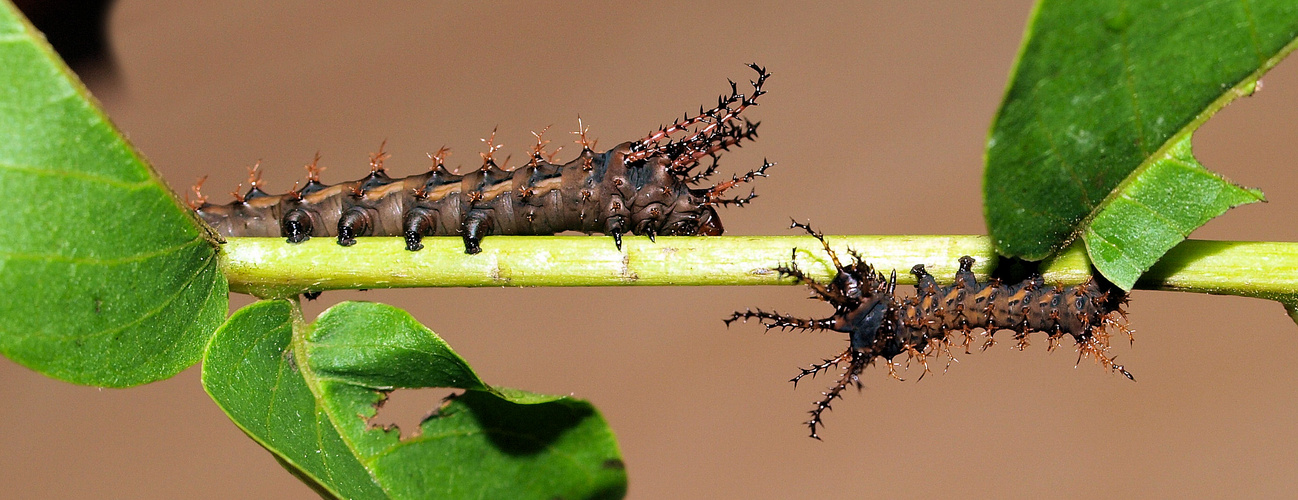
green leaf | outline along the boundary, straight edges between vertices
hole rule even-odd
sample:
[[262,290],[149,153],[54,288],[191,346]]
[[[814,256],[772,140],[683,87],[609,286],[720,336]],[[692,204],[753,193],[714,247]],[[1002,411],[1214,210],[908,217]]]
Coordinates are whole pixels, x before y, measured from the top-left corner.
[[1122,186],[1085,227],[1083,237],[1088,253],[1108,279],[1125,289],[1130,289],[1141,275],[1160,257],[1187,237],[1193,230],[1232,207],[1261,200],[1261,191],[1242,189],[1221,179],[1198,163],[1192,155],[1189,136],[1185,136],[1164,155],[1151,159],[1151,163]]
[[46,375],[77,383],[118,387],[135,385],[169,377],[198,361],[207,338],[224,318],[228,305],[227,284],[217,265],[217,249],[157,175],[107,119],[78,80],[10,3],[0,1],[0,191],[7,195],[0,209],[0,296],[0,353]]
[[300,313],[292,302],[285,300],[259,302],[240,309],[214,335],[204,356],[202,379],[204,388],[233,421],[252,438],[275,455],[282,465],[318,491],[340,498],[387,498],[338,434],[320,402],[312,393],[297,366],[290,348],[293,338],[294,315]]
[[1211,115],[1237,97],[1253,92],[1257,79],[1293,49],[1298,32],[1298,3],[1290,1],[1180,2],[1103,0],[1086,2],[1042,0],[1035,9],[1010,83],[988,140],[984,188],[987,224],[1000,253],[1039,261],[1082,236],[1098,270],[1119,285],[1129,289],[1138,276],[1193,229],[1235,205],[1261,200],[1260,192],[1240,188],[1203,169],[1190,153],[1190,135]]
[[[615,440],[605,421],[589,403],[565,397],[547,396],[487,386],[446,343],[401,310],[386,305],[348,302],[333,307],[308,326],[293,301],[263,301],[237,312],[211,341],[204,364],[204,383],[209,393],[236,423],[300,477],[327,495],[364,498],[386,495],[395,498],[616,498],[625,493],[626,478]],[[421,424],[418,434],[401,440],[398,429],[375,428],[368,422],[389,390],[416,387],[466,388]]]

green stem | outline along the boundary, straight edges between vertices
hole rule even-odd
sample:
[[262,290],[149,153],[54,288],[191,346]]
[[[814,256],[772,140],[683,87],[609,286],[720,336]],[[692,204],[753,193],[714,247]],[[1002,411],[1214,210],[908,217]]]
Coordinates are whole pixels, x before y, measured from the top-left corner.
[[[643,237],[626,237],[620,252],[609,237],[563,236],[491,236],[484,240],[482,254],[466,255],[461,238],[424,238],[425,249],[415,252],[406,251],[401,238],[359,238],[355,246],[341,247],[330,238],[313,238],[301,244],[289,244],[278,238],[231,238],[223,245],[222,266],[233,291],[268,297],[286,297],[310,290],[413,287],[698,285],[763,285],[786,284],[771,268],[789,262],[796,247],[798,265],[818,280],[831,278],[832,268],[819,242],[809,236],[727,237],[659,237],[655,243]],[[879,269],[900,268],[900,282],[914,281],[905,271],[922,262],[938,275],[953,275],[958,257],[970,254],[980,262],[975,271],[984,275],[992,270],[996,257],[985,236],[829,236],[845,263],[849,258],[847,247],[855,248]]]
[[1265,298],[1280,301],[1288,306],[1298,299],[1298,243],[1282,242],[1261,242],[1186,240],[1164,255],[1136,284],[1136,288],[1195,292]]
[[[409,253],[400,238],[360,238],[355,246],[341,247],[329,238],[315,238],[300,244],[288,244],[277,238],[231,238],[223,245],[222,266],[233,291],[268,297],[287,297],[306,291],[366,288],[511,286],[742,285],[790,284],[771,269],[792,259],[814,279],[831,279],[833,269],[818,241],[806,236],[659,237],[655,243],[643,237],[627,237],[620,252],[609,238],[577,236],[527,237],[492,236],[484,241],[482,254],[465,256],[460,238],[426,238],[424,250]],[[1292,303],[1298,295],[1298,243],[1238,242],[1187,240],[1168,252],[1139,282],[1136,288],[1187,291],[1260,297]],[[952,279],[959,256],[969,255],[978,260],[973,272],[984,278],[994,269],[998,259],[987,237],[967,235],[906,235],[898,236],[827,236],[843,261],[850,259],[846,249],[853,248],[879,270],[898,269],[901,284],[914,283],[907,270],[921,262],[939,279]],[[1090,264],[1080,247],[1073,247],[1042,267],[1049,283],[1075,284],[1091,275]]]

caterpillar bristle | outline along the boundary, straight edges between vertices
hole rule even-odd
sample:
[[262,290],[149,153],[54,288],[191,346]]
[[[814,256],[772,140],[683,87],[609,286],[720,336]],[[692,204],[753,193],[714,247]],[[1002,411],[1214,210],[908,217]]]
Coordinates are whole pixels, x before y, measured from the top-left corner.
[[196,210],[207,204],[208,198],[202,194],[201,189],[202,184],[206,181],[208,176],[204,175],[196,180],[195,184],[191,188],[194,198],[193,202],[190,200],[188,192],[186,195],[186,203],[191,209]]
[[370,173],[373,174],[384,172],[384,161],[390,157],[390,154],[386,153],[385,150],[387,140],[385,138],[380,145],[377,152],[371,153],[369,162],[370,168]]

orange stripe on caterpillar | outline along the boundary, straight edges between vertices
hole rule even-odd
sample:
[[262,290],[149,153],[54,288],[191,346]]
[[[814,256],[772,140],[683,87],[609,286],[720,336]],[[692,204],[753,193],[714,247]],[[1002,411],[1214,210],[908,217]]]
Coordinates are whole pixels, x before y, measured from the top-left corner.
[[[434,161],[428,172],[392,179],[382,164],[388,156],[382,148],[370,158],[370,173],[362,179],[330,185],[320,182],[319,156],[309,166],[306,184],[275,196],[261,190],[257,171],[252,173],[250,190],[224,206],[209,203],[196,191],[195,212],[224,237],[285,237],[292,244],[314,237],[336,237],[339,244],[349,246],[360,236],[403,236],[410,251],[421,250],[423,236],[461,235],[467,253],[479,253],[481,240],[488,235],[547,235],[570,230],[611,235],[620,250],[622,235],[720,235],[724,230],[714,207],[748,203],[756,194],[731,198],[722,197],[727,190],[765,175],[771,162],[729,181],[706,187],[694,187],[716,171],[716,158],[728,148],[756,138],[758,123],[739,118],[745,109],[756,104],[769,73],[755,64],[749,65],[757,74],[751,95],[740,94],[732,81],[730,94],[721,96],[716,107],[659,129],[643,139],[623,143],[599,154],[579,119],[578,143],[583,148],[578,157],[565,164],[551,163],[555,153],[546,153],[541,131],[525,165],[509,171],[495,161],[494,131],[487,140],[481,167],[462,175],[445,169],[446,147],[428,156]],[[711,157],[711,165],[699,170],[702,159]]]
[[[942,287],[920,264],[910,269],[917,279],[915,297],[897,297],[895,270],[887,277],[862,260],[859,254],[849,250],[851,261],[845,266],[820,234],[805,224],[793,222],[792,227],[801,228],[820,241],[837,271],[831,283],[819,283],[802,272],[794,262],[774,269],[782,276],[789,276],[812,289],[813,296],[834,305],[834,315],[819,319],[801,319],[759,309],[736,312],[724,322],[756,319],[768,329],[827,330],[848,333],[849,347],[843,352],[804,369],[791,380],[795,385],[805,376],[813,376],[844,366],[842,375],[810,412],[810,436],[819,440],[818,430],[823,424],[822,415],[849,385],[861,386],[859,375],[865,367],[881,357],[887,362],[890,375],[897,379],[893,358],[902,354],[922,365],[927,374],[929,357],[946,355],[949,364],[953,344],[968,350],[973,341],[972,330],[983,329],[986,340],[983,350],[995,343],[993,335],[1000,330],[1011,330],[1019,350],[1027,347],[1029,333],[1046,332],[1052,351],[1064,334],[1074,338],[1080,357],[1092,357],[1101,365],[1134,381],[1134,377],[1108,354],[1111,327],[1131,336],[1122,307],[1127,301],[1123,291],[1093,278],[1073,287],[1047,286],[1039,275],[1015,284],[1004,284],[997,280],[980,284],[972,272],[973,257],[961,257],[954,284]],[[962,340],[952,338],[960,332]]]

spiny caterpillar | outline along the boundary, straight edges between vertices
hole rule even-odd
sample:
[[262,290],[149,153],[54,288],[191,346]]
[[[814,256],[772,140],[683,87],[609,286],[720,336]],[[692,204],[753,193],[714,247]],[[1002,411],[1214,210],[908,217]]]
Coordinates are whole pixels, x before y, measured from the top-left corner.
[[[259,172],[254,168],[250,175],[250,189],[227,205],[208,204],[196,184],[193,210],[222,236],[285,237],[292,244],[314,237],[336,237],[339,245],[350,246],[361,236],[404,236],[408,251],[421,250],[424,236],[461,235],[468,254],[476,254],[485,235],[546,235],[570,230],[611,235],[619,250],[624,233],[654,237],[658,235],[720,235],[724,231],[714,206],[744,205],[757,196],[752,191],[747,197],[723,198],[725,191],[763,176],[773,164],[765,161],[759,168],[705,188],[691,188],[715,174],[720,153],[756,137],[758,124],[739,117],[765,93],[763,86],[770,73],[754,63],[748,66],[758,73],[751,95],[740,94],[734,81],[730,81],[730,94],[719,97],[717,107],[671,122],[638,141],[624,143],[598,154],[579,121],[578,142],[583,149],[576,159],[562,165],[551,163],[558,150],[547,153],[541,130],[526,165],[509,171],[492,159],[499,146],[488,138],[481,168],[459,176],[445,168],[446,147],[428,156],[434,161],[428,172],[394,179],[386,173],[382,148],[370,158],[370,173],[362,179],[331,185],[321,183],[318,159],[307,167],[307,183],[281,195],[270,195],[261,189]],[[696,172],[704,158],[712,158],[709,165]]]
[[845,267],[820,233],[794,221],[791,227],[801,228],[819,240],[836,269],[836,277],[828,284],[819,283],[802,272],[794,262],[774,269],[783,277],[791,277],[810,288],[814,297],[830,303],[835,309],[833,316],[821,319],[800,319],[762,310],[735,312],[725,323],[756,318],[768,329],[827,330],[848,333],[850,345],[844,352],[804,369],[790,381],[795,384],[804,377],[817,375],[847,363],[842,375],[810,412],[810,437],[820,439],[816,428],[823,426],[822,415],[850,384],[862,388],[859,376],[863,369],[880,357],[886,359],[890,376],[897,378],[893,358],[903,353],[920,363],[928,373],[928,357],[941,354],[952,360],[953,333],[963,333],[961,345],[967,353],[973,340],[972,329],[984,329],[984,350],[995,343],[993,335],[999,330],[1013,330],[1018,350],[1027,347],[1029,333],[1047,332],[1052,351],[1065,333],[1075,339],[1080,357],[1093,357],[1099,364],[1134,381],[1134,376],[1108,356],[1110,327],[1117,327],[1130,338],[1122,306],[1127,302],[1123,291],[1092,279],[1073,287],[1047,286],[1039,275],[1008,286],[995,279],[980,284],[972,272],[973,257],[961,257],[953,286],[940,286],[921,264],[910,269],[917,279],[916,296],[901,298],[896,295],[897,276],[895,269],[888,278],[863,261],[860,255],[849,249],[852,261]]

